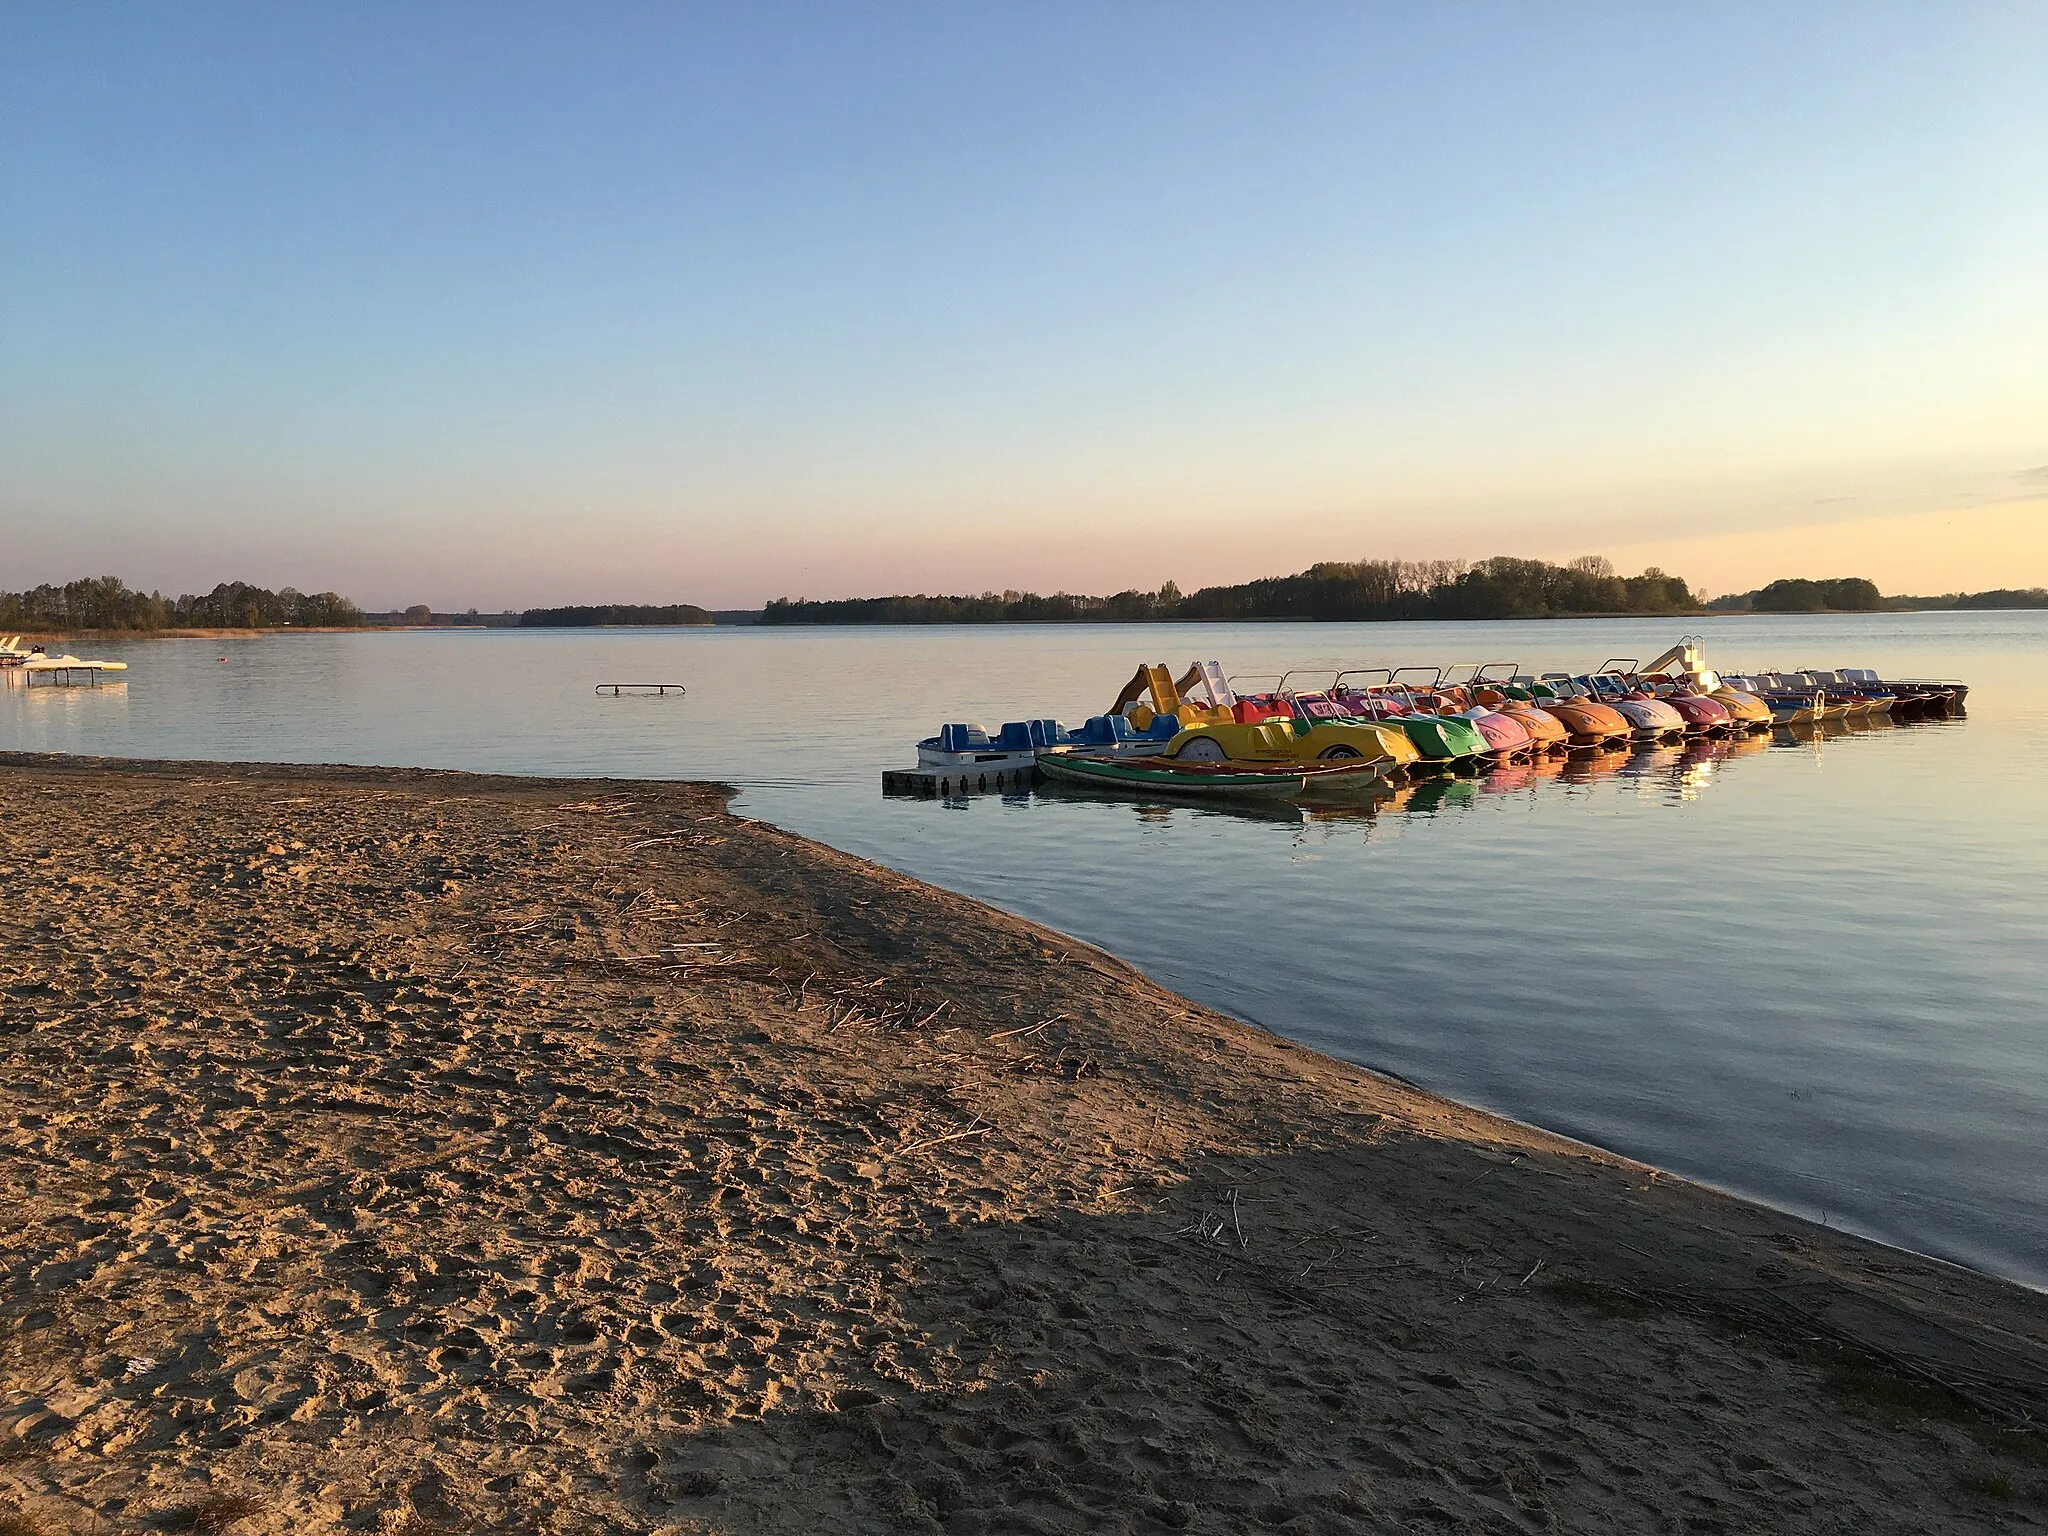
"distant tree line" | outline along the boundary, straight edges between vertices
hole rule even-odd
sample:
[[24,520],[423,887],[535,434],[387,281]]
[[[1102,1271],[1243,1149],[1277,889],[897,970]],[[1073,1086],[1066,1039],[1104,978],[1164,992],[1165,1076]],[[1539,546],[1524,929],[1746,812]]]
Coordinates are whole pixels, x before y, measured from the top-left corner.
[[1884,596],[1870,579],[1847,577],[1824,580],[1782,579],[1754,591],[1715,598],[1707,607],[1718,612],[1802,613],[1943,610],[1982,610],[2048,608],[2048,588],[2000,589],[1974,593],[1959,592],[1936,596]]
[[1876,584],[1865,578],[1843,577],[1823,580],[1781,579],[1755,591],[1716,598],[1709,606],[1714,611],[1788,613],[1882,611],[1887,605]]
[[1132,590],[1105,597],[1058,592],[1049,596],[1013,590],[970,596],[903,596],[825,601],[777,599],[767,604],[757,622],[761,624],[964,624],[1029,621],[1135,622],[1177,618],[1183,598],[1171,582],[1154,592]]
[[344,628],[370,625],[551,626],[648,625],[710,625],[714,619],[708,611],[690,604],[658,606],[606,605],[528,610],[520,614],[436,613],[424,604],[389,613],[366,614],[352,601],[332,592],[304,594],[289,586],[276,592],[244,582],[222,582],[209,593],[169,596],[130,588],[119,577],[103,576],[14,592],[0,590],[0,631],[83,630],[150,631],[185,628]]
[[2048,608],[2048,588],[2036,587],[2027,589],[1997,589],[1974,593],[1952,593],[1939,596],[1897,596],[1886,599],[1886,608],[1897,611],[1958,609],[1963,610],[2032,609]]
[[363,624],[363,615],[353,602],[332,592],[305,594],[289,587],[275,591],[240,582],[219,583],[210,593],[169,598],[160,593],[132,590],[119,577],[103,576],[14,592],[0,591],[0,630],[84,629],[149,631],[170,628],[348,627]]
[[1956,594],[1951,606],[1960,609],[2019,609],[2048,608],[2048,588],[2035,587],[2028,589],[1999,589],[1971,594]]
[[577,606],[527,610],[519,615],[518,627],[668,626],[706,626],[714,623],[711,613],[695,605],[676,604],[663,606],[635,605],[611,605]]
[[1540,618],[1582,614],[1670,614],[1698,612],[1699,602],[1683,579],[1653,568],[1635,577],[1618,576],[1606,559],[1592,555],[1564,565],[1501,556],[1480,562],[1371,560],[1321,563],[1299,574],[1204,588],[1186,596],[1170,581],[1156,591],[1129,590],[1109,596],[988,591],[978,596],[905,596],[827,601],[776,599],[761,614],[761,624],[951,624],[1038,621],[1152,622],[1281,619],[1333,621],[1488,618]]

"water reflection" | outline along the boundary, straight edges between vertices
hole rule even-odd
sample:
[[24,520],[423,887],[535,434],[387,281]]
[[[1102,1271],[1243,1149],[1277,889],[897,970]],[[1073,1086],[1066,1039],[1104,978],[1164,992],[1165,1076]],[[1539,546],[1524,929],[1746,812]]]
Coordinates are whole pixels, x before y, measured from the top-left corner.
[[[1162,827],[1187,819],[1213,818],[1279,824],[1301,824],[1323,809],[1280,798],[1215,799],[1196,802],[1168,797],[1146,798],[1078,784],[1047,784],[1018,799],[1050,806],[1091,806],[1125,813],[1140,823]],[[1331,808],[1338,814],[1347,814],[1359,807],[1338,804]],[[967,809],[970,800],[957,800],[951,803]]]
[[42,680],[18,667],[0,668],[0,696],[4,696],[10,724],[6,745],[28,751],[68,750],[67,743],[81,733],[95,734],[120,728],[128,716],[129,686],[126,680],[100,680],[91,684],[62,684]]
[[1967,719],[1967,710],[1957,709],[1944,716],[1919,716],[1900,719],[1887,714],[1856,715],[1773,727],[1770,738],[1773,745],[1781,747],[1809,747],[1833,740],[1891,732],[1954,729]]
[[75,696],[125,696],[128,684],[124,677],[103,678],[92,682],[57,682],[46,680],[50,674],[30,671],[17,666],[0,667],[0,686],[34,699],[59,699]]

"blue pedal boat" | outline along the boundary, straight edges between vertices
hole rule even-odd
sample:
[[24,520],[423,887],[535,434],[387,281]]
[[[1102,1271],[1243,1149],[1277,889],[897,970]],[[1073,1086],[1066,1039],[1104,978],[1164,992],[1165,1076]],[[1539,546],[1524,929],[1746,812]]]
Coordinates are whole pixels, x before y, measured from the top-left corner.
[[1034,765],[1039,749],[1049,747],[1078,747],[1093,753],[1120,756],[1158,755],[1179,732],[1179,723],[1173,716],[1157,716],[1143,732],[1122,715],[1097,715],[1071,731],[1049,718],[1006,723],[995,736],[971,724],[955,723],[943,725],[937,735],[917,743],[917,760],[919,767],[1008,769]]

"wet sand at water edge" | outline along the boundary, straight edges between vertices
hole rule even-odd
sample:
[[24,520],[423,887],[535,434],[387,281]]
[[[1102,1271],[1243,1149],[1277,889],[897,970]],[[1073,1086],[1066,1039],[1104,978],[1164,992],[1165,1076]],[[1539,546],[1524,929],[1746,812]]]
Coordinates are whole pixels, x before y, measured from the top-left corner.
[[0,774],[0,1531],[472,1532],[1145,1531],[1991,1531],[2047,1528],[2048,1297],[1815,1227],[1340,1064],[1188,1003],[1087,945],[728,812],[714,786],[500,779],[427,772],[135,764],[5,756]]

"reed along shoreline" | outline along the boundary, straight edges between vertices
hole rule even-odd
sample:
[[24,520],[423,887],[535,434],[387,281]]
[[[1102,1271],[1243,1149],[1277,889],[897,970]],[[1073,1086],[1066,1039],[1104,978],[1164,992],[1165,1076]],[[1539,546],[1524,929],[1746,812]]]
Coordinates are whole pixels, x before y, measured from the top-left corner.
[[414,771],[154,763],[0,754],[0,1249],[0,1512],[27,1530],[442,1531],[2003,1530],[2048,1527],[2048,1297],[1836,1233],[1325,1058],[1179,998],[1086,944],[727,811],[719,786],[497,778]]

